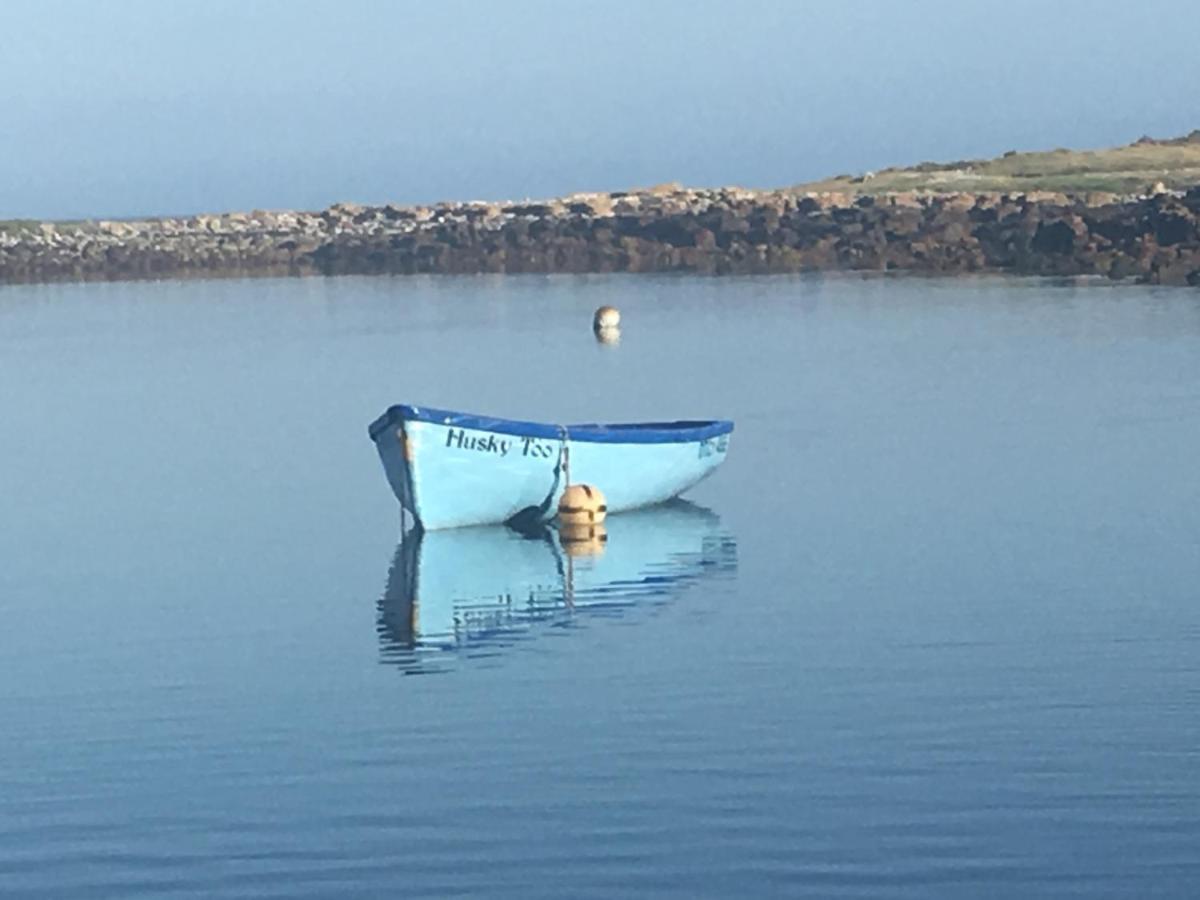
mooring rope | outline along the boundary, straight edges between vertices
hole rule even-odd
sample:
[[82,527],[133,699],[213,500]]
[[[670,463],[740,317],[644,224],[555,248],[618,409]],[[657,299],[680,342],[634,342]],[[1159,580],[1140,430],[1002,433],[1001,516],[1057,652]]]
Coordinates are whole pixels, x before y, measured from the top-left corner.
[[[569,440],[569,431],[566,425],[557,425],[560,435],[560,455],[559,466],[561,466],[564,478],[564,487],[569,486],[571,482],[570,477]],[[558,474],[556,470],[556,480]]]
[[559,492],[560,479],[564,482],[563,487],[570,484],[569,461],[569,432],[566,426],[557,426],[560,437],[560,449],[553,472],[553,482],[547,495],[539,505],[526,508],[511,519],[509,523],[522,522],[531,526],[542,524],[550,518],[551,509]]

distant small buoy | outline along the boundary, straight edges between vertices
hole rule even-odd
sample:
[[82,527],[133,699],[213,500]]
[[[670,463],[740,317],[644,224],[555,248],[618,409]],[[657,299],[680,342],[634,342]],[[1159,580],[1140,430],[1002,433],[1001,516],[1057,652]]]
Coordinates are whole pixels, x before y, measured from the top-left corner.
[[596,328],[594,332],[597,341],[602,344],[609,345],[614,345],[620,343],[621,334],[620,329],[616,327],[604,327],[602,328]]
[[604,329],[615,329],[619,326],[621,317],[618,309],[612,306],[605,305],[597,309],[594,315],[593,324],[593,328],[597,331]]
[[565,489],[558,505],[558,518],[561,525],[568,526],[577,526],[603,523],[607,513],[606,499],[599,489],[585,484],[572,484]]
[[607,533],[603,523],[587,525],[564,525],[559,528],[559,539],[564,551],[571,557],[600,556],[604,551],[607,540]]

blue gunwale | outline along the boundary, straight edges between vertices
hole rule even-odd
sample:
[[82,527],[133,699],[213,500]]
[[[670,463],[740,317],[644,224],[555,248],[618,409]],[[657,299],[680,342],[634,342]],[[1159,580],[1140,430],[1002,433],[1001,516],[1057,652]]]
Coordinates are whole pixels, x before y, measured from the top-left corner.
[[562,440],[564,428],[567,436],[572,441],[629,444],[659,444],[695,442],[731,433],[734,427],[731,420],[715,420],[612,424],[576,424],[564,426],[483,416],[419,406],[393,405],[368,428],[373,441],[383,431],[403,421],[417,421],[477,430],[552,440]]

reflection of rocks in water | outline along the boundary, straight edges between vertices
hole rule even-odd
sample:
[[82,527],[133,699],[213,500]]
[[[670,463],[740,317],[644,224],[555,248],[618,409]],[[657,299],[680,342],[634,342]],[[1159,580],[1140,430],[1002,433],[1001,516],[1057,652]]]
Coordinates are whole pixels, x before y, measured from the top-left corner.
[[429,650],[494,651],[529,633],[538,623],[553,622],[576,614],[621,615],[634,604],[666,601],[697,580],[737,570],[736,544],[713,512],[682,500],[609,517],[603,553],[567,553],[557,533],[550,529],[534,535],[523,535],[499,525],[408,534],[397,548],[383,596],[379,602],[377,628],[385,661],[424,672]]

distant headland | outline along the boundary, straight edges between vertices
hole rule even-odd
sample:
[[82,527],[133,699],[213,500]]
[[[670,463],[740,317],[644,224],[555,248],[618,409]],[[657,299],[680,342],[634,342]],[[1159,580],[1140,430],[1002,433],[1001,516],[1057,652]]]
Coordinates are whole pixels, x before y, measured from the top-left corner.
[[686,188],[676,184],[623,192],[582,193],[545,201],[444,203],[422,206],[338,204],[319,212],[252,212],[122,221],[44,222],[0,219],[0,282],[266,275],[689,272],[718,275],[850,270],[951,274],[988,272],[1056,276],[1092,275],[1160,284],[1200,286],[1200,129],[1181,139],[1143,139],[1124,147],[1095,151],[1008,152],[995,159],[922,164],[770,190]]

